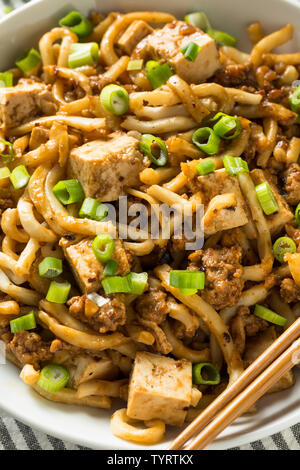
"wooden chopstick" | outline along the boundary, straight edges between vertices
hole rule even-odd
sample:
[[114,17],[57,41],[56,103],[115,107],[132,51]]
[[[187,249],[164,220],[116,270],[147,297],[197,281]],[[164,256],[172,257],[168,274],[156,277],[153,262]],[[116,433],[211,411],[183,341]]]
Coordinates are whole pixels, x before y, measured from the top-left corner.
[[169,450],[177,450],[182,448],[186,442],[199,432],[232,400],[243,390],[284,351],[298,338],[300,337],[300,317],[260,356],[252,363],[236,381],[232,384],[187,427],[173,442],[169,448]]
[[190,450],[203,449],[208,445],[228,426],[238,417],[245,412],[275,384],[279,381],[281,377],[297,364],[300,360],[300,339],[298,339],[278,358],[242,392],[231,402],[227,406],[224,410],[220,412],[214,420],[195,438],[191,442],[184,450]]

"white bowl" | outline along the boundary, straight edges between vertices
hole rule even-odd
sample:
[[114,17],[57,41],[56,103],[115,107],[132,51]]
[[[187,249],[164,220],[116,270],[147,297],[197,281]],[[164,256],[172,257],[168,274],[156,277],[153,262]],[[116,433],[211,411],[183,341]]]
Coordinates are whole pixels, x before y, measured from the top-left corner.
[[[139,449],[139,446],[118,439],[110,433],[109,419],[111,412],[51,403],[41,398],[21,382],[16,368],[12,364],[0,365],[0,407],[32,427],[62,439],[96,449]],[[253,21],[260,20],[268,33],[288,23],[295,23],[295,36],[294,43],[289,44],[286,50],[296,49],[300,44],[300,1],[280,0],[203,0],[199,1],[187,0],[183,2],[176,0],[151,0],[151,9],[170,11],[179,17],[192,10],[199,9],[206,11],[214,27],[230,32],[240,39],[239,47],[249,49],[249,44],[246,33],[246,26]],[[15,59],[22,50],[36,43],[42,34],[57,24],[57,20],[70,10],[78,9],[85,13],[92,9],[105,12],[114,10],[129,11],[147,9],[147,3],[141,0],[61,0],[36,0],[16,11],[0,22],[0,71],[12,65]],[[268,436],[300,422],[300,378],[298,373],[298,381],[292,389],[273,395],[269,395],[260,401],[258,414],[242,417],[222,434],[210,448],[215,449],[224,449],[242,445]],[[163,444],[155,446],[156,449],[167,449],[167,442],[178,434],[178,429],[170,429]]]

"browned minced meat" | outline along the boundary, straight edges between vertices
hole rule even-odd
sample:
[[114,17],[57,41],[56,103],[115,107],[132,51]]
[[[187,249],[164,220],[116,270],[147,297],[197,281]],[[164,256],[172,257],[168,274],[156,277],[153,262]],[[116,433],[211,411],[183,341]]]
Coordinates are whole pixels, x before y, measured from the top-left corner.
[[190,264],[189,269],[202,269],[205,273],[205,288],[202,292],[202,298],[217,309],[221,309],[234,306],[237,302],[240,296],[244,286],[244,282],[242,278],[243,269],[241,264],[242,254],[241,248],[237,246],[229,248],[214,249],[210,248],[205,250],[197,251],[189,256]]
[[287,202],[292,205],[297,205],[300,201],[300,166],[296,163],[292,163],[294,164],[291,164],[286,172],[285,177],[285,184],[284,189],[287,195],[286,198]]
[[41,363],[47,362],[51,360],[53,356],[50,352],[50,344],[43,341],[39,335],[33,332],[23,331],[15,334],[13,340],[8,344],[8,348],[12,353],[17,358],[20,363],[25,364],[32,364],[35,369],[39,369]]
[[69,310],[72,315],[79,320],[87,324],[93,329],[98,332],[103,333],[116,331],[118,327],[124,325],[126,322],[126,309],[125,304],[116,298],[111,298],[106,304],[101,307],[92,302],[85,296],[78,297],[74,297],[67,303],[70,307]]
[[8,319],[0,317],[0,339],[2,339],[3,340],[6,335],[10,332],[10,328],[9,327],[10,321]]
[[143,319],[147,320],[152,321],[157,324],[161,324],[165,319],[169,311],[166,300],[168,295],[160,289],[150,289],[150,291],[146,293],[139,297],[136,303],[136,307],[137,311]]
[[14,201],[12,199],[8,199],[0,198],[0,217],[2,214],[6,209],[15,207]]
[[210,81],[212,81],[226,87],[242,87],[244,86],[257,88],[257,84],[255,74],[252,65],[232,64],[219,69]]
[[289,278],[287,278],[282,280],[280,287],[280,294],[285,303],[290,303],[300,301],[300,289],[296,284],[294,280]]
[[261,319],[250,313],[250,308],[243,306],[239,308],[237,314],[233,319],[231,323],[231,332],[234,343],[238,351],[242,356],[245,351],[246,345],[246,338],[255,336],[260,332],[266,330],[268,327],[268,323]]

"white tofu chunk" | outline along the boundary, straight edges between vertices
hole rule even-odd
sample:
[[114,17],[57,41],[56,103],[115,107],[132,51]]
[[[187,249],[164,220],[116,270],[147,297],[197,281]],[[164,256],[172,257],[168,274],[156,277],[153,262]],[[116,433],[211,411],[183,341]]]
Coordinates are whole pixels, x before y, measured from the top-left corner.
[[[60,241],[60,246],[63,248],[65,256],[69,263],[75,278],[82,292],[87,294],[93,292],[97,292],[101,287],[101,282],[104,278],[103,273],[106,265],[102,263],[96,258],[92,248],[92,239],[85,239],[78,241],[78,239],[72,242],[67,239],[63,238]],[[124,276],[130,273],[130,263],[121,240],[115,240],[115,250],[112,258],[118,262],[118,268],[116,274]]]
[[45,84],[33,82],[32,80],[20,80],[18,85],[14,87],[0,88],[0,118],[6,128],[13,128],[25,122],[33,119],[40,115],[47,114],[45,115],[55,114],[56,110],[56,107],[52,100],[52,93]]
[[80,147],[73,149],[70,155],[68,163],[68,177],[78,179],[85,191],[85,196],[108,202],[117,200],[120,196],[125,195],[125,188],[137,186],[140,184],[139,175],[143,169],[143,165],[142,161],[143,157],[139,150],[139,141],[133,137],[121,132],[115,132],[109,136],[108,140],[100,140],[92,141]]
[[134,49],[139,42],[145,37],[150,34],[153,30],[145,21],[139,20],[135,20],[137,21],[133,21],[123,34],[118,41],[118,44],[121,48],[126,54],[131,55]]
[[183,360],[177,361],[169,357],[156,355],[145,352],[138,352],[136,356],[129,387],[129,393],[127,413],[130,418],[145,420],[159,419],[170,425],[179,426],[183,424],[186,416],[187,410],[192,405],[192,366],[190,362]]
[[228,175],[225,169],[221,169],[207,175],[198,177],[197,184],[205,206],[204,225],[204,229],[205,235],[211,235],[217,232],[227,230],[246,225],[248,223],[247,208],[246,204],[241,192],[238,180],[236,177]]
[[279,207],[279,211],[273,214],[266,216],[267,223],[270,231],[273,236],[280,232],[286,224],[294,219],[294,216],[291,211],[283,196],[281,196],[276,187],[273,183],[271,178],[267,171],[259,169],[251,170],[251,177],[253,181],[256,186],[264,182],[268,182],[270,186],[275,197]]
[[[197,84],[203,82],[213,75],[220,66],[219,55],[216,42],[209,36],[198,28],[181,21],[172,22],[174,23],[167,24],[164,28],[155,30],[148,38],[148,48],[150,53],[154,58],[158,57],[166,60],[174,69],[176,73],[183,79],[188,82]],[[185,59],[181,49],[191,42],[198,44],[201,48],[195,60],[191,61]]]

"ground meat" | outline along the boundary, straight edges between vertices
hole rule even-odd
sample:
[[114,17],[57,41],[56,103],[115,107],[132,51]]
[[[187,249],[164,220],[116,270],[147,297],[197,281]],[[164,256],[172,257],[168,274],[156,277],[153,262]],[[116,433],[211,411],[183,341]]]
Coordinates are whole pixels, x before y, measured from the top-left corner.
[[245,351],[246,345],[246,338],[256,336],[259,332],[264,331],[268,328],[268,323],[261,319],[250,313],[250,308],[243,306],[238,309],[237,315],[233,319],[231,323],[231,332],[234,343],[238,351],[242,356]]
[[234,64],[230,64],[218,70],[211,80],[212,81],[226,87],[240,87],[244,86],[257,88],[257,84],[255,74],[252,65]]
[[15,207],[14,201],[12,199],[8,199],[0,198],[0,217],[2,214],[6,209]]
[[88,325],[97,332],[104,333],[116,331],[118,327],[124,325],[126,322],[126,309],[125,304],[116,298],[109,298],[107,303],[100,307],[90,301],[85,295],[80,297],[73,297],[67,304],[70,306],[69,310],[72,315],[79,320]]
[[289,167],[285,175],[285,185],[284,189],[287,194],[286,199],[289,204],[293,205],[297,205],[300,201],[300,168],[299,164],[295,163],[294,163],[289,166]]
[[8,344],[8,348],[21,364],[31,364],[36,369],[40,369],[42,363],[46,362],[51,361],[53,356],[50,352],[50,343],[43,342],[39,335],[33,332],[23,331],[15,334],[13,340]]
[[137,311],[143,319],[155,322],[157,324],[161,324],[165,319],[169,311],[167,303],[167,294],[159,289],[150,289],[150,291],[146,293],[139,297],[136,303],[136,309]]
[[8,319],[0,317],[0,339],[4,339],[2,338],[7,335],[10,331],[10,330],[9,326],[10,322]]
[[217,310],[234,306],[237,302],[240,296],[244,286],[244,282],[242,278],[243,269],[241,264],[242,252],[240,246],[234,246],[230,248],[213,249],[211,248],[205,250],[197,251],[189,256],[190,264],[189,269],[197,270],[202,269],[205,273],[205,288],[202,292],[202,298],[217,309]]
[[280,294],[284,301],[284,302],[289,303],[300,301],[300,289],[296,284],[294,280],[289,278],[287,278],[282,280],[280,287]]

